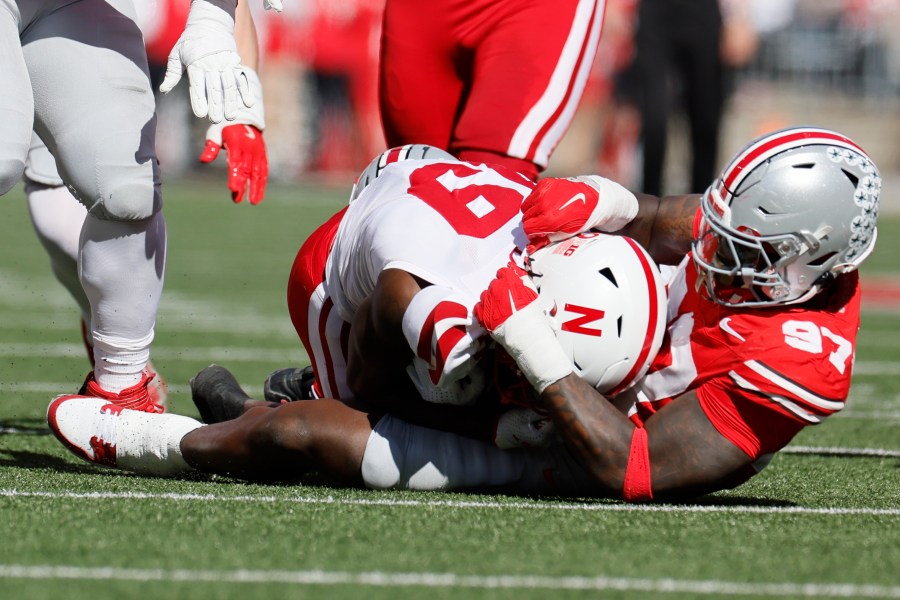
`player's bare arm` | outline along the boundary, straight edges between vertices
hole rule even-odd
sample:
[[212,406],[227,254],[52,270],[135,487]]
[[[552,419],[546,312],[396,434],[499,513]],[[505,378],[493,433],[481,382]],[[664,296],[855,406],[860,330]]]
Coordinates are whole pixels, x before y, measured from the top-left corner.
[[392,414],[411,423],[485,440],[491,440],[495,415],[493,407],[465,407],[428,403],[423,400],[413,385],[406,370],[414,355],[402,331],[403,316],[411,300],[427,283],[400,269],[386,269],[380,275],[372,294],[359,307],[352,323],[348,348],[348,384],[355,397],[368,405]]
[[390,408],[403,397],[415,396],[416,392],[405,372],[405,367],[412,359],[412,352],[402,333],[402,321],[405,310],[414,296],[421,288],[415,278],[407,272],[397,269],[386,269],[380,274],[372,293],[358,308],[351,325],[348,348],[348,361],[347,382],[355,397],[362,399],[374,406]]
[[637,216],[628,224],[618,232],[633,238],[645,247],[656,262],[662,264],[678,264],[690,249],[693,238],[693,226],[700,200],[700,195],[685,195],[669,196],[661,198],[644,194],[637,194],[638,206]]
[[[704,414],[694,392],[688,392],[666,406],[645,424],[649,453],[649,475],[653,499],[688,497],[736,486],[753,474],[750,458],[716,430]],[[586,468],[603,487],[618,495],[623,490],[636,426],[592,387],[575,375],[570,375],[546,387],[540,397],[543,407],[552,415],[558,432]]]

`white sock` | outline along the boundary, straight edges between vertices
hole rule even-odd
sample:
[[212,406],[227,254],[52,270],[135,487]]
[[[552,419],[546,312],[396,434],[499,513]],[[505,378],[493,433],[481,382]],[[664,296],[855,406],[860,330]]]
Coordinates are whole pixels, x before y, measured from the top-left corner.
[[116,456],[117,466],[123,469],[145,474],[164,476],[174,476],[195,470],[183,459],[180,445],[184,435],[204,425],[195,419],[175,414],[157,414],[128,410],[124,410],[118,418],[116,425]]
[[47,252],[52,270],[54,274],[76,301],[86,322],[90,320],[90,307],[78,276],[77,259],[80,235],[87,212],[85,208],[69,191],[65,186],[49,186],[26,179],[25,190],[32,223],[39,240]]
[[411,425],[388,414],[378,422],[369,437],[362,461],[361,472],[366,486],[376,489],[450,490],[490,487],[522,488],[531,491],[552,491],[551,482],[541,479],[545,470],[554,467],[553,456],[542,448],[526,452],[521,449],[502,450],[489,443],[446,432]]
[[94,343],[95,379],[104,390],[117,393],[140,382],[142,372],[148,361],[158,307],[163,286],[166,248],[166,224],[161,212],[150,218],[137,222],[119,222],[98,219],[89,214],[86,218],[82,232],[79,259],[79,276],[91,307],[91,332]]

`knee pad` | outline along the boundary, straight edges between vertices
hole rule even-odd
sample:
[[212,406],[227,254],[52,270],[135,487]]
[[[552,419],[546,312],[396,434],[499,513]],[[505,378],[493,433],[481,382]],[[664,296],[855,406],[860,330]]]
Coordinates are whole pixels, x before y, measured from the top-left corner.
[[22,178],[25,168],[25,161],[22,159],[8,159],[0,158],[0,195],[3,195],[10,191]]
[[153,135],[142,136],[136,147],[130,136],[124,136],[120,139],[104,135],[89,137],[76,131],[57,141],[57,146],[60,174],[73,194],[85,207],[91,215],[101,220],[116,221],[139,221],[147,219],[160,211],[162,204],[158,163],[150,145]]
[[106,177],[98,177],[97,187],[86,195],[83,190],[73,190],[92,215],[99,219],[115,221],[140,221],[148,218],[160,211],[162,206],[161,193],[158,177],[154,177],[155,169],[151,169],[146,165],[135,165],[127,167],[106,167]]

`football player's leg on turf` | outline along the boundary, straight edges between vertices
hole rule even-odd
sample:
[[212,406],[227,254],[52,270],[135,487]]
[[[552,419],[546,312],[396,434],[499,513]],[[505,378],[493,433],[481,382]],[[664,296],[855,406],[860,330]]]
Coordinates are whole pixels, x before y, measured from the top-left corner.
[[117,407],[97,398],[68,396],[56,399],[48,409],[48,423],[59,440],[76,455],[92,463],[155,476],[180,476],[198,473],[218,474],[254,481],[293,481],[314,472],[336,485],[384,489],[512,491],[522,493],[589,493],[597,488],[564,448],[502,450],[490,443],[414,425],[354,403],[325,398],[276,405],[248,402],[246,410],[237,418],[206,426],[191,418],[172,414],[152,414]]
[[26,158],[31,139],[31,133],[34,115],[34,106],[31,82],[20,42],[17,23],[19,18],[17,6],[9,0],[4,0],[0,5],[0,64],[4,65],[0,73],[0,195],[7,193],[20,181],[25,168]]
[[78,260],[81,284],[91,307],[90,323],[96,364],[90,390],[115,396],[124,390],[151,409],[146,390],[147,378],[143,371],[147,364],[164,273],[166,236],[155,151],[155,114],[142,37],[132,18],[133,8],[127,1],[73,3],[42,16],[26,29],[21,37],[23,52],[31,79],[44,93],[35,97],[35,130],[57,159],[61,175],[87,210],[80,236]]
[[[93,343],[90,325],[91,307],[78,275],[78,255],[81,233],[87,214],[85,207],[76,199],[64,184],[58,173],[55,160],[41,140],[35,134],[27,159],[24,179],[26,198],[31,221],[40,242],[48,254],[52,272],[73,298],[79,310],[81,332],[90,365],[94,368]],[[167,405],[167,384],[150,361],[145,369],[150,381],[148,391],[154,404],[163,407]]]

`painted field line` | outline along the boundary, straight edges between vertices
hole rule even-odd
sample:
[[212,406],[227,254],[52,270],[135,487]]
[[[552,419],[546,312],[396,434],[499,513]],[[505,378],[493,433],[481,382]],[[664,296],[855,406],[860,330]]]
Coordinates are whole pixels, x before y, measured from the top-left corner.
[[[157,316],[157,332],[182,331],[195,333],[216,332],[235,334],[264,334],[270,337],[296,339],[297,335],[291,323],[286,309],[261,312],[249,310],[244,306],[231,303],[226,304],[199,299],[180,302],[168,302],[164,299]],[[13,307],[0,308],[0,330],[78,331],[80,315],[73,305],[58,306],[44,303],[28,294],[31,302],[20,309]],[[35,306],[46,306],[45,310],[35,311]],[[0,301],[4,300],[0,292]]]
[[[46,394],[48,403],[56,395],[74,392],[82,382],[38,382],[30,381],[26,382],[4,383],[0,381],[0,393],[33,393]],[[167,388],[170,396],[176,395],[188,398],[191,392],[189,384],[174,384],[167,381]],[[261,396],[263,392],[263,382],[256,384],[247,384],[241,383],[241,387],[252,396]]]
[[[309,360],[298,339],[296,346],[286,349],[231,346],[211,347],[188,347],[153,345],[151,349],[153,359],[178,360],[188,360],[193,362],[220,361],[255,362],[269,362],[279,366],[288,366],[294,364],[308,364]],[[34,344],[24,343],[12,343],[10,344],[0,344],[0,357],[33,358],[76,358],[86,360],[84,345],[65,343]]]
[[597,512],[650,512],[673,513],[786,514],[900,516],[900,507],[883,509],[842,507],[822,508],[795,506],[707,505],[697,504],[669,505],[665,504],[655,505],[590,502],[580,503],[570,503],[514,501],[508,502],[457,500],[401,500],[384,498],[368,499],[343,499],[330,496],[322,497],[230,496],[226,495],[137,492],[49,492],[12,489],[0,489],[0,497],[15,498],[31,498],[75,500],[160,500],[182,502],[235,502],[281,504],[338,505],[399,507],[437,507],[487,509],[528,509]]
[[712,580],[687,580],[667,578],[659,579],[593,576],[464,575],[452,573],[425,573],[373,571],[361,572],[310,570],[218,570],[99,568],[45,565],[0,565],[0,577],[45,580],[53,579],[151,582],[156,581],[194,583],[241,583],[309,585],[354,585],[374,587],[413,587],[440,588],[580,590],[601,591],[605,590],[780,597],[787,596],[861,598],[900,598],[900,586],[865,585],[845,583],[753,583]]
[[813,454],[843,456],[879,457],[900,458],[900,450],[894,450],[874,448],[829,447],[799,446],[788,446],[779,451],[779,453],[788,454]]

